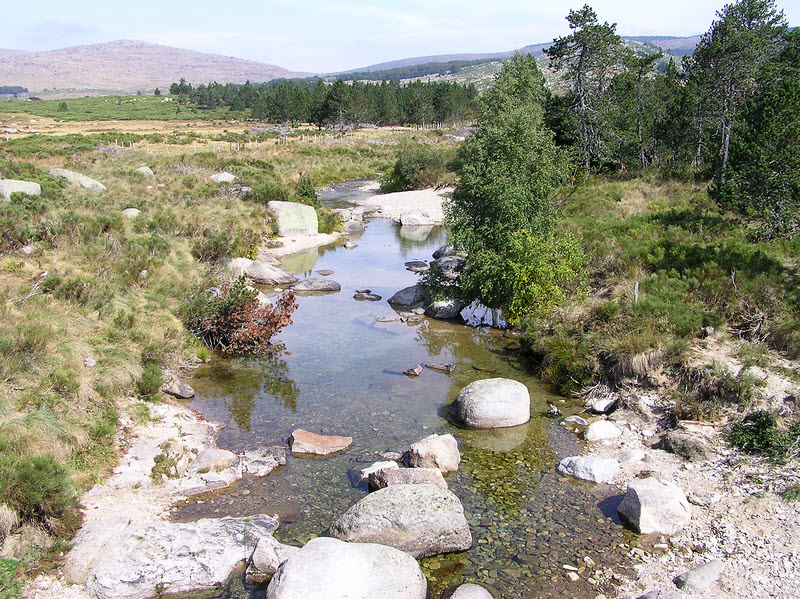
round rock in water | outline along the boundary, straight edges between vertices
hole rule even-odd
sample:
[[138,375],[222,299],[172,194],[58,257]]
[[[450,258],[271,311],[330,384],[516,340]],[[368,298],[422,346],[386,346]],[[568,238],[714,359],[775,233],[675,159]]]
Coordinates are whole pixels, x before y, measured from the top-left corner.
[[494,378],[476,381],[468,385],[460,391],[451,407],[451,412],[455,420],[469,427],[478,428],[495,428],[515,426],[530,421],[530,398],[528,388],[523,384],[514,380],[503,378]]
[[416,560],[408,554],[388,546],[370,543],[346,543],[336,539],[320,537],[312,539],[299,551],[287,559],[278,569],[267,588],[266,599],[425,599],[427,592],[427,582]]
[[558,471],[563,473],[580,479],[598,483],[602,483],[610,481],[619,472],[620,468],[616,459],[590,456],[573,456],[562,459],[558,467]]
[[689,524],[691,517],[691,511],[687,498],[681,489],[670,483],[663,483],[654,478],[633,480],[629,483],[625,497],[617,509],[619,516],[633,527],[640,534],[660,533],[666,535],[673,535]]
[[469,549],[472,544],[472,536],[460,501],[452,492],[432,484],[403,484],[389,486],[369,494],[345,512],[330,529],[330,535],[344,541],[362,543],[378,543],[399,549],[417,558]]
[[487,589],[477,584],[468,583],[460,585],[450,597],[450,599],[493,599],[493,597]]

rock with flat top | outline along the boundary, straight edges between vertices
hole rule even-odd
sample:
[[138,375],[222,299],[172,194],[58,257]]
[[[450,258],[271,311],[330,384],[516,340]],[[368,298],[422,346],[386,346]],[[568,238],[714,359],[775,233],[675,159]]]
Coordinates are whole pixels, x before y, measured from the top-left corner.
[[400,215],[400,222],[402,226],[431,226],[439,224],[433,217],[424,212],[408,212]]
[[369,474],[369,489],[372,491],[393,485],[406,484],[434,484],[446,489],[448,486],[441,472],[438,468],[421,468],[416,467],[408,468],[382,469]]
[[372,465],[359,471],[359,476],[360,480],[365,482],[369,480],[371,474],[387,469],[398,469],[400,465],[395,461],[388,460],[373,463]]
[[311,455],[324,456],[347,449],[353,443],[353,438],[345,436],[325,435],[313,433],[302,429],[296,429],[291,435],[289,440],[293,455]]
[[285,236],[299,234],[314,235],[318,235],[318,219],[315,209],[311,206],[294,202],[274,201],[269,201],[268,208],[276,215],[276,222],[280,236]]
[[715,583],[719,579],[725,568],[724,563],[717,558],[696,567],[676,577],[674,580],[675,585],[680,589],[689,593],[698,593],[706,589]]
[[292,289],[298,292],[337,292],[341,290],[341,285],[334,280],[322,278],[308,278],[292,285]]
[[55,177],[64,179],[70,184],[88,189],[92,191],[106,191],[106,187],[101,183],[85,175],[65,169],[56,168],[50,171],[50,175]]
[[349,543],[332,538],[320,537],[311,540],[281,565],[268,586],[265,599],[425,599],[427,592],[427,582],[416,560],[408,554],[394,548],[374,543]]
[[249,278],[255,283],[263,285],[283,285],[297,282],[298,278],[291,273],[285,270],[258,260],[252,260],[240,257],[230,260],[227,265],[228,269],[234,277],[244,275]]
[[584,434],[584,438],[590,442],[595,442],[613,439],[618,437],[621,435],[621,431],[616,425],[609,421],[605,420],[600,420],[589,425]]
[[378,543],[399,549],[416,558],[469,549],[472,544],[472,538],[460,500],[453,493],[436,485],[428,484],[406,484],[389,486],[369,494],[345,512],[330,529],[330,536],[349,542]]
[[563,473],[580,479],[598,483],[604,483],[610,481],[619,472],[620,468],[616,459],[591,456],[573,456],[562,459],[559,464],[558,471]]
[[232,182],[236,180],[236,176],[228,172],[221,172],[210,176],[209,178],[212,182],[217,183],[228,183]]

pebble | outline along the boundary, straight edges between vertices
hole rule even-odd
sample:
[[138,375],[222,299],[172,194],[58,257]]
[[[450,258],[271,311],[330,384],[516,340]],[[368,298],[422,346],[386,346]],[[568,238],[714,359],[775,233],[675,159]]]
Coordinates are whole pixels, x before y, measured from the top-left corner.
[[573,572],[567,572],[566,577],[572,582],[577,582],[581,580],[579,575],[577,573]]

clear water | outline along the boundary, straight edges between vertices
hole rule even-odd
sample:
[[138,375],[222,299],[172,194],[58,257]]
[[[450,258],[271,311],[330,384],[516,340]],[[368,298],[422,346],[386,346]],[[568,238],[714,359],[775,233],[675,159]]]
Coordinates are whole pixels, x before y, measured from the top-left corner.
[[[300,275],[320,276],[313,271],[328,269],[343,288],[339,293],[299,297],[293,324],[278,335],[287,352],[279,358],[217,358],[197,372],[192,384],[198,394],[190,406],[212,420],[228,423],[219,435],[218,445],[236,451],[285,441],[296,427],[320,433],[352,436],[355,442],[347,451],[324,459],[287,458],[287,466],[263,478],[248,477],[221,494],[204,496],[180,506],[174,517],[180,521],[220,515],[279,514],[282,524],[276,536],[283,542],[299,545],[324,532],[342,512],[368,492],[352,475],[387,451],[404,451],[412,443],[432,433],[453,433],[460,441],[462,469],[446,478],[451,490],[461,498],[475,540],[471,551],[422,560],[433,598],[450,585],[468,581],[485,583],[497,590],[497,597],[593,597],[603,589],[585,582],[592,572],[581,571],[582,582],[568,583],[563,565],[575,565],[586,555],[602,566],[625,567],[623,541],[632,542],[615,518],[616,494],[610,487],[576,483],[555,473],[556,458],[581,452],[573,437],[544,416],[550,401],[569,413],[578,407],[550,394],[517,357],[515,342],[496,330],[427,319],[413,326],[402,322],[377,322],[377,318],[398,316],[385,300],[401,288],[416,283],[416,276],[402,266],[408,260],[430,260],[432,252],[446,241],[446,231],[434,228],[425,239],[410,239],[392,222],[372,219],[364,233],[353,238],[359,247],[348,251],[338,244],[287,258],[282,266]],[[474,380],[499,376],[519,380],[530,389],[532,400],[532,420],[521,427],[491,431],[462,430],[442,416],[442,410],[463,387]],[[450,375],[426,368],[416,379],[402,373],[412,366],[434,362],[454,362],[457,368]],[[233,585],[218,597],[263,597],[263,590]],[[328,193],[328,203],[341,203],[359,192],[351,188],[333,189]],[[352,295],[365,287],[384,297],[381,302],[355,301]]]

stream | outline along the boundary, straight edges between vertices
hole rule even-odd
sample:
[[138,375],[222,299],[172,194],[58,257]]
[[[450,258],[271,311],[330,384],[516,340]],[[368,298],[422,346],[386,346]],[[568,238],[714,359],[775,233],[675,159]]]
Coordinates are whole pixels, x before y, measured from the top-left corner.
[[[550,402],[567,414],[580,412],[581,404],[552,395],[519,358],[517,343],[498,330],[424,318],[419,324],[377,321],[398,316],[386,300],[399,290],[416,282],[416,275],[404,269],[404,261],[431,260],[432,252],[446,242],[446,231],[440,227],[427,232],[404,230],[389,220],[372,219],[363,233],[349,236],[359,247],[347,250],[339,243],[286,257],[281,266],[301,276],[319,276],[315,271],[328,269],[343,288],[337,293],[299,296],[293,324],[277,336],[287,350],[278,357],[227,358],[218,356],[197,371],[192,383],[197,394],[190,406],[212,421],[227,423],[218,438],[218,446],[237,452],[286,441],[295,428],[355,438],[349,450],[320,460],[288,457],[286,466],[263,478],[247,477],[222,492],[200,496],[177,507],[173,519],[188,522],[203,517],[244,516],[256,513],[278,514],[281,524],[276,536],[281,542],[299,545],[324,532],[343,512],[367,493],[366,484],[358,482],[357,471],[380,459],[384,451],[405,451],[409,445],[431,434],[451,433],[458,439],[462,457],[460,470],[446,477],[450,489],[461,499],[473,536],[472,550],[420,560],[433,598],[454,584],[473,582],[485,584],[500,598],[595,597],[599,592],[613,593],[609,586],[587,582],[593,575],[583,558],[620,573],[629,567],[626,554],[637,539],[621,526],[615,512],[621,498],[613,487],[568,479],[554,471],[558,459],[583,451],[576,437],[545,415]],[[477,379],[509,377],[526,384],[531,394],[532,419],[528,424],[507,429],[469,430],[458,428],[442,416],[443,409],[465,385]],[[346,206],[360,191],[344,184],[325,192],[320,198],[332,207]],[[451,375],[429,369],[412,378],[402,373],[414,365],[436,362],[457,365]],[[250,588],[238,581],[216,597],[264,597],[263,588]],[[354,290],[367,288],[384,298],[378,302],[353,300]],[[568,582],[564,565],[579,568],[580,582]]]

